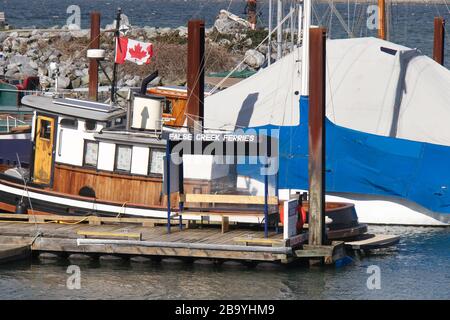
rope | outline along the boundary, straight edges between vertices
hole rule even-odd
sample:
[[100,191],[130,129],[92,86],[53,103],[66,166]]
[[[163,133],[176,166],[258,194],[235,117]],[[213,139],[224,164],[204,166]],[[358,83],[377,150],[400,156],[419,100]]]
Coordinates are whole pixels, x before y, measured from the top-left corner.
[[[258,45],[255,49],[256,50],[269,39],[276,30],[282,26],[287,19],[292,15],[295,10],[292,9],[282,20],[271,32],[271,33],[266,36]],[[222,79],[209,93],[209,94],[213,94],[233,73],[245,62],[245,57],[234,69],[227,74],[227,76]]]

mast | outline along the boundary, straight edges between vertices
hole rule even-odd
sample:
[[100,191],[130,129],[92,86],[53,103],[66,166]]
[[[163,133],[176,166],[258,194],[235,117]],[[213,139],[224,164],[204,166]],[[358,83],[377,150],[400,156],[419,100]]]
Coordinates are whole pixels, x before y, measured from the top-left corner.
[[294,20],[295,22],[294,16],[294,12],[293,14],[294,7],[292,3],[291,2],[290,9],[291,14],[290,19],[290,29],[291,47],[291,51],[295,50],[294,49]]
[[271,63],[271,55],[272,51],[271,49],[271,45],[272,21],[272,0],[269,0],[269,18],[268,27],[269,31],[268,46],[268,64],[270,67]]
[[282,55],[282,31],[283,33],[282,26],[280,26],[280,25],[282,18],[283,8],[282,4],[282,0],[278,0],[277,5],[277,60],[281,59]]
[[386,40],[386,15],[385,4],[385,0],[378,0],[378,37],[381,39]]
[[298,32],[297,41],[297,45],[301,45],[300,44],[302,33],[302,27],[303,11],[303,7],[299,2],[298,7]]
[[301,81],[301,96],[307,98],[309,95],[309,31],[311,23],[311,0],[304,0],[304,7],[303,30],[302,53],[302,67],[301,72],[302,70]]
[[115,60],[116,53],[117,47],[117,43],[119,43],[120,30],[119,32],[120,26],[121,15],[122,11],[119,7],[117,11],[116,21],[115,36],[114,57],[113,75],[111,89],[111,103],[115,103],[116,101],[116,96],[115,98],[116,92],[117,71],[117,64]]

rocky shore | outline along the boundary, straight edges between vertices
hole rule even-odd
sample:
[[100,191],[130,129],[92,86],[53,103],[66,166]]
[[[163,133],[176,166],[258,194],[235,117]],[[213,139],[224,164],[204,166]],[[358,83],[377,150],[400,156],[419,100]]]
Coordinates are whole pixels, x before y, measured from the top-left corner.
[[[22,79],[27,76],[39,76],[43,88],[48,89],[53,87],[55,83],[55,77],[50,66],[54,62],[59,66],[58,88],[63,89],[73,89],[87,87],[89,82],[88,69],[89,60],[86,56],[90,41],[90,30],[80,30],[73,26],[66,26],[62,28],[54,27],[49,29],[15,30],[0,32],[1,53],[0,58],[0,75],[13,79]],[[149,65],[139,66],[129,62],[119,66],[118,71],[118,87],[134,87],[139,85],[142,78],[155,70],[159,70],[160,76],[157,81],[161,84],[170,85],[184,85],[186,80],[187,36],[187,27],[183,26],[174,28],[134,27],[129,24],[130,28],[126,36],[132,39],[153,43],[155,55]],[[230,71],[243,60],[245,60],[238,71],[249,70],[257,70],[266,62],[267,42],[254,51],[254,49],[268,34],[267,30],[250,30],[245,21],[235,21],[230,19],[226,13],[221,12],[218,17],[213,27],[206,30],[206,73]],[[100,71],[99,76],[100,85],[110,85],[108,78],[112,77],[114,42],[112,24],[101,30],[101,48],[106,50],[106,59],[102,61],[102,65],[107,75]],[[123,20],[128,24],[128,18],[123,15]],[[272,42],[274,53],[276,42]],[[289,50],[287,44],[284,50]]]

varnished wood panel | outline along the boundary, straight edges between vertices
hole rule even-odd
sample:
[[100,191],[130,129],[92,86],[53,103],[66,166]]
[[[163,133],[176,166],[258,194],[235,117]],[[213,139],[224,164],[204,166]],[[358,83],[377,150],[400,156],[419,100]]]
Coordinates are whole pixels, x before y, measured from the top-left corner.
[[[95,191],[96,199],[106,201],[111,201],[151,206],[166,206],[167,202],[162,194],[162,178],[120,174],[100,171],[58,164],[55,165],[53,191],[73,195],[78,195],[82,187],[90,187]],[[193,193],[195,188],[201,188],[201,193],[210,193],[210,187],[208,181],[200,180],[190,180],[186,179],[184,184],[185,192]],[[178,194],[173,194],[171,200],[173,204],[178,204]]]
[[165,123],[168,125],[177,126],[181,126],[184,124],[186,117],[185,113],[187,100],[187,93],[168,89],[154,88],[148,89],[148,93],[155,95],[164,97],[172,103],[172,113],[165,113],[162,115],[166,118],[173,118],[176,120],[169,121]]

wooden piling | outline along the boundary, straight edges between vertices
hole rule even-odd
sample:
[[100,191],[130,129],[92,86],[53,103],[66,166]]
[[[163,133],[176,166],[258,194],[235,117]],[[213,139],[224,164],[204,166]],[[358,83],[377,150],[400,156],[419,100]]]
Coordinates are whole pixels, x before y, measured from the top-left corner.
[[187,77],[187,89],[188,93],[187,106],[187,123],[189,128],[193,128],[195,132],[201,132],[203,127],[204,107],[204,70],[205,62],[204,58],[205,46],[205,24],[203,20],[194,19],[188,22],[188,44]]
[[386,15],[385,0],[378,0],[378,37],[381,39],[386,40]]
[[444,54],[445,24],[445,20],[441,17],[435,17],[434,20],[434,40],[433,55],[433,59],[437,62],[442,65],[444,64]]
[[[88,96],[90,100],[98,101],[98,71],[99,63],[97,59],[90,59],[89,66],[89,92]],[[91,23],[91,38],[90,49],[100,49],[100,12],[95,11],[90,13]]]
[[324,244],[325,228],[325,177],[324,173],[325,167],[325,100],[326,32],[326,28],[311,28],[309,32],[310,38],[310,79],[309,83],[310,89],[309,124],[308,123],[309,137],[309,197],[309,245],[318,246]]

